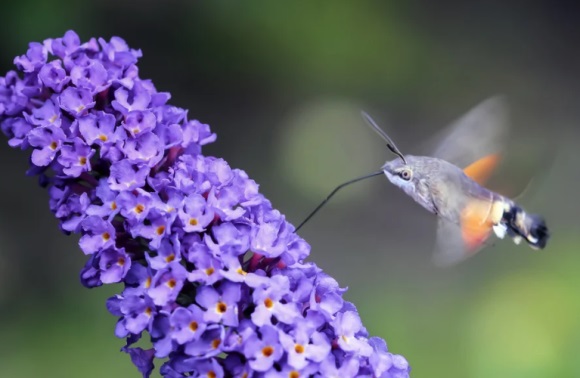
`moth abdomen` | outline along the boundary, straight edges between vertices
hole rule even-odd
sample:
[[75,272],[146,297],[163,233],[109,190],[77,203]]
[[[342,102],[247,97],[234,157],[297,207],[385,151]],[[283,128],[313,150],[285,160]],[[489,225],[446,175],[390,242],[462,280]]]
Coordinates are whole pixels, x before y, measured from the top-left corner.
[[544,249],[550,236],[545,220],[540,215],[527,213],[520,207],[514,204],[513,204],[507,208],[503,215],[502,223],[508,228],[508,232],[514,239],[518,237],[524,238],[530,246],[537,249]]

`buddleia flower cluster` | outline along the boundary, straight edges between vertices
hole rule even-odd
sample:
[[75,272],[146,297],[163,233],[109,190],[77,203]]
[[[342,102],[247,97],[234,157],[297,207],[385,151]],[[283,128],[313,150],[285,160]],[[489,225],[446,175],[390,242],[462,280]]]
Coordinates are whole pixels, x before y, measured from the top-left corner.
[[12,147],[32,151],[28,174],[38,175],[41,185],[48,188],[50,208],[65,233],[80,234],[79,247],[88,258],[79,278],[88,289],[110,283],[123,283],[123,291],[107,300],[108,311],[118,318],[114,335],[127,340],[123,349],[145,378],[152,373],[155,358],[166,359],[159,370],[164,377],[390,377],[407,377],[410,369],[404,357],[389,353],[383,339],[368,336],[354,305],[342,299],[345,290],[313,263],[304,262],[311,249],[286,220],[258,190],[258,186],[243,170],[233,169],[223,159],[202,155],[202,147],[217,138],[207,125],[188,117],[188,111],[169,104],[170,93],[158,92],[150,80],[140,79],[137,63],[142,51],[130,48],[122,38],[94,39],[82,44],[77,33],[68,30],[63,37],[30,44],[27,53],[14,59],[16,69],[0,78],[0,126]]

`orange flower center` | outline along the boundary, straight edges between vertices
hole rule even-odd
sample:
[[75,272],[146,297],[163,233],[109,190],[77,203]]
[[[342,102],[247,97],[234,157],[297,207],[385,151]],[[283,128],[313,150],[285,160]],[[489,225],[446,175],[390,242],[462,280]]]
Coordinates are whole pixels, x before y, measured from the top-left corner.
[[264,355],[266,357],[270,357],[274,352],[274,348],[270,346],[267,346],[262,349],[263,356]]
[[217,306],[216,307],[216,311],[221,314],[225,313],[227,309],[227,307],[226,303],[222,302],[218,302]]
[[303,345],[299,344],[296,344],[294,349],[296,353],[300,354],[304,353],[305,349]]
[[273,307],[274,303],[270,298],[266,298],[264,301],[264,305],[269,309]]

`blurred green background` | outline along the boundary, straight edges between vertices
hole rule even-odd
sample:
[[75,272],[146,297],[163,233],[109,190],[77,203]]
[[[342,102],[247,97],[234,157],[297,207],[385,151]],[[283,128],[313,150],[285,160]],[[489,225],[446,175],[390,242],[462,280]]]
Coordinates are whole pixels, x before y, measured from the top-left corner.
[[[511,181],[534,172],[533,189],[521,201],[526,208],[545,215],[553,233],[548,249],[539,252],[504,240],[457,267],[442,270],[431,266],[429,254],[435,235],[435,219],[381,177],[345,189],[300,232],[312,244],[312,259],[348,289],[347,298],[356,304],[370,333],[385,338],[392,352],[402,354],[412,363],[412,377],[580,377],[580,203],[577,196],[580,179],[580,132],[580,4],[572,1],[511,3],[413,0],[409,1],[304,1],[282,2],[248,1],[57,1],[23,0],[1,3],[0,72],[11,70],[13,56],[25,53],[28,42],[61,36],[68,29],[75,29],[83,38],[120,35],[134,48],[141,48],[140,76],[152,79],[159,90],[172,92],[174,104],[190,109],[190,117],[211,124],[219,139],[204,152],[225,158],[233,167],[242,168],[261,185],[262,192],[296,225],[338,183],[375,169],[392,157],[362,122],[358,112],[363,108],[382,123],[406,154],[488,95],[507,94],[515,136],[502,185],[518,186]],[[138,377],[127,356],[118,351],[124,342],[114,337],[115,318],[105,310],[105,300],[120,288],[83,289],[77,276],[86,258],[77,247],[77,237],[62,236],[47,206],[47,193],[26,175],[27,155],[1,144],[0,166],[5,173],[0,189],[0,377]],[[542,155],[547,145],[554,147],[550,155]]]

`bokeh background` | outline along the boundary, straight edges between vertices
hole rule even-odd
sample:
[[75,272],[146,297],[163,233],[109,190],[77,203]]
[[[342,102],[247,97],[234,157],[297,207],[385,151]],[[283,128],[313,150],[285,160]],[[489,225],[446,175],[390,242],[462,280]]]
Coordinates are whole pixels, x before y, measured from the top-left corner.
[[[536,251],[504,241],[452,269],[432,267],[429,254],[435,235],[435,218],[379,177],[345,189],[300,232],[312,245],[312,259],[350,290],[345,296],[357,305],[369,333],[386,338],[390,351],[405,355],[413,367],[412,377],[580,377],[580,204],[577,193],[580,182],[580,71],[580,6],[574,1],[498,2],[466,2],[453,0],[285,2],[245,1],[126,1],[25,0],[0,3],[0,72],[11,70],[13,57],[26,52],[27,42],[62,36],[67,29],[75,29],[83,38],[121,36],[134,48],[142,48],[141,76],[151,78],[159,90],[172,92],[174,104],[190,109],[190,116],[211,124],[219,139],[204,152],[225,158],[233,167],[245,169],[277,207],[296,225],[338,183],[378,168],[391,155],[358,117],[361,108],[373,114],[407,154],[481,100],[498,93],[507,95],[514,130],[509,155],[497,185],[514,188],[533,175],[533,186],[521,199],[525,207],[545,215],[554,235],[546,251]],[[26,172],[28,155],[0,144],[0,274],[0,377],[139,377],[126,355],[119,352],[123,342],[113,336],[115,318],[106,312],[105,301],[118,287],[86,290],[77,279],[85,258],[77,246],[77,237],[61,236],[47,206],[47,195]]]

